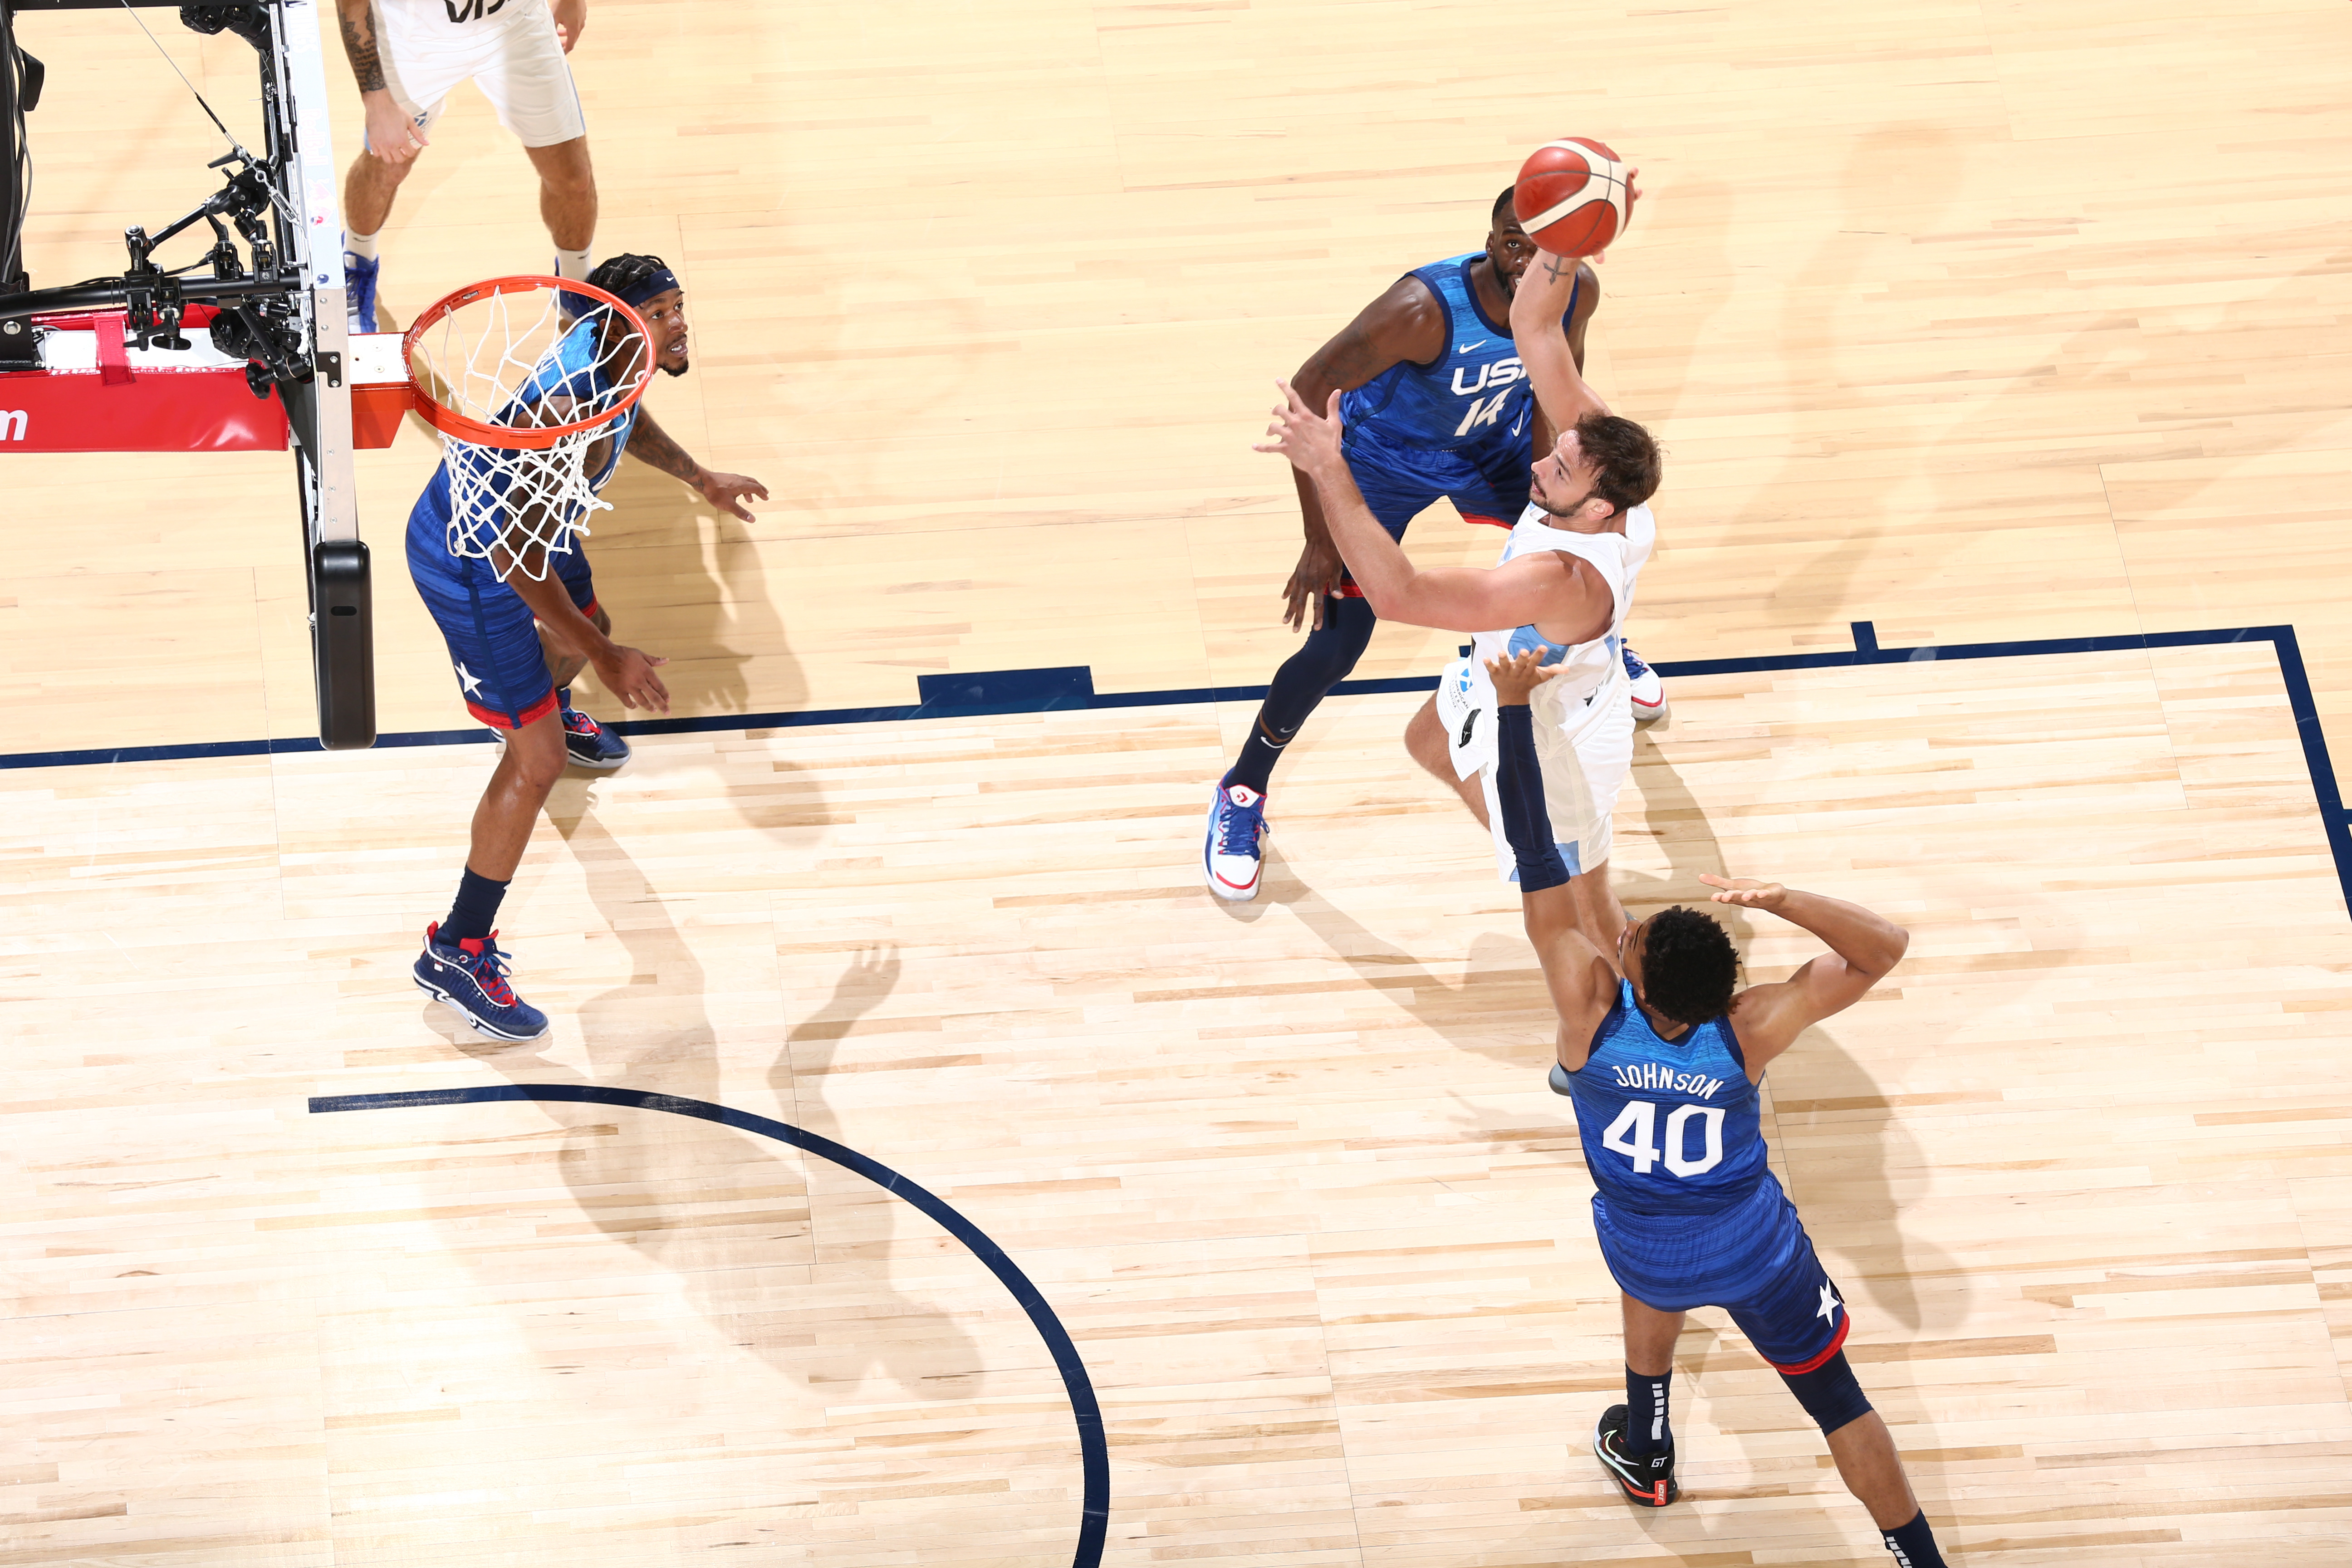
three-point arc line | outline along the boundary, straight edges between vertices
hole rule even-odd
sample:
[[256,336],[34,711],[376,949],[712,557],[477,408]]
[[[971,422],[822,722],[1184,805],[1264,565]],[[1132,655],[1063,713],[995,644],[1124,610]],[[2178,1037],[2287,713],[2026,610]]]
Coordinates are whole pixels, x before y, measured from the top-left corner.
[[1089,1378],[1068,1333],[1035,1286],[995,1243],[948,1203],[877,1161],[826,1138],[769,1118],[697,1100],[603,1086],[511,1084],[466,1089],[311,1097],[308,1105],[312,1113],[526,1100],[626,1106],[696,1118],[775,1140],[852,1171],[919,1210],[958,1239],[1004,1285],[1030,1319],[1060,1372],[1076,1426],[1084,1483],[1082,1511],[1073,1568],[1098,1568],[1106,1542],[1109,1497],[1109,1462],[1101,1413]]

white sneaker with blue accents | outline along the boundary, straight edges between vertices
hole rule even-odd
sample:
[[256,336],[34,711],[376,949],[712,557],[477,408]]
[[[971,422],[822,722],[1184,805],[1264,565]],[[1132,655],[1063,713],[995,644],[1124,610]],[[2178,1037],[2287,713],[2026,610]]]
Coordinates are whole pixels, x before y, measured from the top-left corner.
[[1631,685],[1631,704],[1635,722],[1648,724],[1664,718],[1669,710],[1661,677],[1627,645],[1622,647],[1622,661]]
[[1262,842],[1268,830],[1264,819],[1265,795],[1241,784],[1215,788],[1208,816],[1203,857],[1204,881],[1213,894],[1230,902],[1253,900],[1258,889],[1262,867]]

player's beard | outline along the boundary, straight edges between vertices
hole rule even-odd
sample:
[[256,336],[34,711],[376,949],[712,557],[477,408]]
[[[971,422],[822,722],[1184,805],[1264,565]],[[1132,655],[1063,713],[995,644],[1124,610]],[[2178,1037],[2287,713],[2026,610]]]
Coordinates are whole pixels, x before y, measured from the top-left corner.
[[690,367],[690,361],[681,360],[676,365],[661,365],[662,373],[672,377],[680,377],[686,374]]

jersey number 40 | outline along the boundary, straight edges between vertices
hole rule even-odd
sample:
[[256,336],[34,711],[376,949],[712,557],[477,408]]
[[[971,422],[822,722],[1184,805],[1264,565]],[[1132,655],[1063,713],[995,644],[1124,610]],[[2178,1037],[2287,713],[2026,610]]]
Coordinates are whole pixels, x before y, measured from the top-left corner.
[[[1725,1108],[1684,1104],[1666,1116],[1664,1128],[1665,1144],[1663,1152],[1655,1141],[1657,1107],[1653,1101],[1630,1100],[1603,1134],[1601,1146],[1629,1157],[1636,1174],[1649,1174],[1662,1158],[1668,1171],[1677,1177],[1694,1176],[1715,1168],[1723,1159],[1722,1128]],[[1701,1154],[1695,1160],[1686,1154],[1690,1121],[1704,1118]]]

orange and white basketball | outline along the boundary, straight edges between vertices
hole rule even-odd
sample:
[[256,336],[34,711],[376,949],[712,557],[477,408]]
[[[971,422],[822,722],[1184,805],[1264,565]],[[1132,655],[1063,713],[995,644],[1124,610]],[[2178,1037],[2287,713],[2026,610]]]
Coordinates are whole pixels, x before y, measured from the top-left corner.
[[1547,251],[1565,257],[1588,257],[1607,248],[1629,226],[1633,205],[1626,167],[1611,147],[1589,138],[1566,138],[1544,143],[1523,163],[1514,188],[1514,211],[1524,229]]

